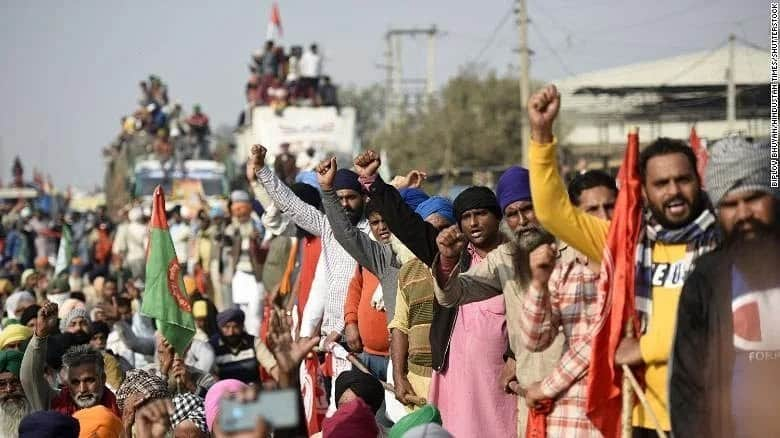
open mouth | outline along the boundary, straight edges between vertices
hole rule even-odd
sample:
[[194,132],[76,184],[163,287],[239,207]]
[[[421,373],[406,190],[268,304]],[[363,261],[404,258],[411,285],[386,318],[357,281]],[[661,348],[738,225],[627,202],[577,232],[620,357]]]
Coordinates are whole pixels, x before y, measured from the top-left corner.
[[385,240],[389,239],[391,235],[389,231],[387,232],[380,232],[379,235],[380,239]]
[[678,215],[684,213],[686,206],[685,202],[681,200],[674,200],[666,203],[666,208],[670,213],[674,215]]
[[473,230],[469,232],[469,236],[473,239],[478,239],[482,237],[483,235],[483,231],[481,230]]

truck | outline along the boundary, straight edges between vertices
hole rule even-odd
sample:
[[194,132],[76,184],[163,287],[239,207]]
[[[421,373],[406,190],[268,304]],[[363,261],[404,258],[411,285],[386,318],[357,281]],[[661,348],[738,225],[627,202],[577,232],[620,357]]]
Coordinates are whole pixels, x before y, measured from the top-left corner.
[[166,205],[191,205],[195,208],[203,200],[211,206],[222,204],[229,193],[229,183],[224,164],[210,160],[187,160],[177,164],[173,159],[163,163],[156,160],[146,160],[136,162],[130,183],[132,195],[135,200],[140,200],[143,205],[150,205],[155,188],[159,185],[163,188],[166,198]]

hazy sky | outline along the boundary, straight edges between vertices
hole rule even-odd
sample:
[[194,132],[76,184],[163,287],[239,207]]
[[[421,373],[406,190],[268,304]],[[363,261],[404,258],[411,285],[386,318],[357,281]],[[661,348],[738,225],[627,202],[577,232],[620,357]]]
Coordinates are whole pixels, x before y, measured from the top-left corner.
[[[187,1],[119,0],[4,0],[0,6],[0,54],[2,61],[0,87],[0,178],[7,183],[13,156],[20,155],[28,171],[35,166],[53,175],[55,184],[88,187],[102,181],[104,166],[100,151],[118,133],[120,117],[133,111],[138,94],[137,82],[151,73],[159,74],[169,86],[169,96],[187,106],[200,102],[214,124],[234,124],[243,103],[243,91],[250,53],[264,42],[271,1],[265,0]],[[768,2],[753,0],[730,1],[702,0],[528,0],[533,78],[552,79],[602,68],[716,47],[725,42],[729,32],[763,47],[768,47]],[[458,71],[459,67],[476,59],[502,73],[516,63],[517,28],[514,16],[505,17],[512,7],[511,0],[404,0],[382,1],[336,0],[321,1],[283,0],[279,2],[284,30],[283,44],[306,44],[317,41],[326,57],[325,71],[341,84],[366,85],[384,80],[384,73],[377,65],[384,62],[384,34],[388,28],[437,25],[444,32],[437,41],[436,81],[439,86]],[[405,40],[403,50],[406,75],[422,74],[425,66],[425,39]]]

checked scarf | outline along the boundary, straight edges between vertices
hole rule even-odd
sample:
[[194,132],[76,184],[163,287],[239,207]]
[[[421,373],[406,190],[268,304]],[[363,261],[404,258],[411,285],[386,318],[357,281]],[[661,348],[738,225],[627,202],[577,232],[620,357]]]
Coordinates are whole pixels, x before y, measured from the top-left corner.
[[671,244],[688,243],[684,260],[688,268],[686,276],[692,272],[696,260],[701,256],[717,248],[721,241],[721,235],[717,226],[717,221],[712,209],[705,208],[697,218],[686,226],[676,229],[666,229],[655,220],[649,210],[645,212],[644,219],[645,225],[640,234],[636,250],[636,308],[640,318],[641,326],[641,332],[645,334],[652,311],[652,277],[653,273],[652,254],[653,245],[657,242]]

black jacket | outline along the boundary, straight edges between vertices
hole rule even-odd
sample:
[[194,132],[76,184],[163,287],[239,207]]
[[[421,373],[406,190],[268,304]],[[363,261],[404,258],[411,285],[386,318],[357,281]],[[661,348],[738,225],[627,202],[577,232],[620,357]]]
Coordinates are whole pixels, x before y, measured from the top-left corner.
[[[734,414],[740,417],[740,436],[780,436],[780,423],[778,387],[780,383],[780,352],[774,352],[778,357],[772,362],[750,361],[747,351],[738,352],[734,345],[734,330],[732,306],[732,273],[737,268],[750,290],[758,291],[780,287],[780,241],[762,243],[749,249],[722,249],[702,257],[686,281],[679,302],[675,337],[672,351],[669,396],[672,430],[676,437],[736,437]],[[750,396],[738,402],[732,393],[736,359],[740,355],[748,359],[744,378],[739,382],[740,391]]]

